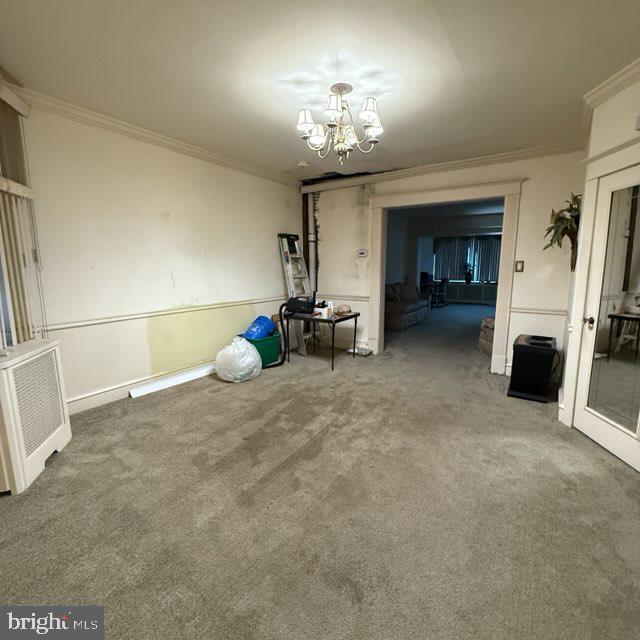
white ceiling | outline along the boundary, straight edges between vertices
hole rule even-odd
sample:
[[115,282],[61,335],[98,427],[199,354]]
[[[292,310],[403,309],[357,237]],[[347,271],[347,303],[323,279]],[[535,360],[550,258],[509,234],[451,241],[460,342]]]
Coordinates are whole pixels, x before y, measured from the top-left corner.
[[[26,87],[160,133],[254,164],[300,177],[341,170],[333,156],[320,162],[295,135],[297,110],[309,104],[318,108],[331,83],[343,80],[355,85],[357,97],[370,93],[377,96],[385,130],[382,144],[370,155],[353,154],[341,172],[388,170],[541,146],[573,144],[582,138],[582,94],[640,55],[640,4],[635,0],[403,0],[308,3],[285,0],[228,2],[197,0],[0,0],[0,64]],[[313,163],[306,169],[295,168],[300,159]]]
[[428,205],[423,205],[408,207],[398,207],[389,210],[395,215],[398,213],[403,215],[408,220],[418,220],[428,218],[438,218],[450,216],[462,217],[466,216],[489,215],[502,214],[504,211],[504,199],[490,199],[470,201],[463,201],[451,203]]

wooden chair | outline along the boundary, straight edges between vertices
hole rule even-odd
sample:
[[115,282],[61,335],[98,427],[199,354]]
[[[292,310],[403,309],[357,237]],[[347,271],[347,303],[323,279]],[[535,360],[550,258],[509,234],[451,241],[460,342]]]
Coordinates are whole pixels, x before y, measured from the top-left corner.
[[440,308],[448,305],[446,293],[448,278],[444,278],[440,281],[433,281],[429,284],[431,299],[431,308]]

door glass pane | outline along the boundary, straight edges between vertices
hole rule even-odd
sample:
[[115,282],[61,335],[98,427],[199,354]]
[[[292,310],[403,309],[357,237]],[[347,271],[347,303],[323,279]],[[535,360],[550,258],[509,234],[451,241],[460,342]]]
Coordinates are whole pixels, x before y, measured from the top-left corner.
[[618,424],[635,433],[640,409],[640,370],[639,361],[640,313],[640,219],[636,220],[639,186],[614,192],[612,196],[603,279],[589,392],[588,406]]

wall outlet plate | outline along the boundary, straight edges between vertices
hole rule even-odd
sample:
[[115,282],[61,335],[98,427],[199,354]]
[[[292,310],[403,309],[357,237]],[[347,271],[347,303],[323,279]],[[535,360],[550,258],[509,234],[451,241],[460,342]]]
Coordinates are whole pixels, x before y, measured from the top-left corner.
[[365,249],[360,249],[358,250],[357,251],[357,257],[365,257],[368,255],[368,251]]
[[516,261],[515,264],[515,272],[524,272],[524,261]]

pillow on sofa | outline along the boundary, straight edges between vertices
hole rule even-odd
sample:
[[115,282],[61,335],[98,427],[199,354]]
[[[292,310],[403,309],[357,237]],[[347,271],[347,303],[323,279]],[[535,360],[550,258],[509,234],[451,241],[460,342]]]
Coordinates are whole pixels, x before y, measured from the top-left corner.
[[386,284],[385,287],[385,299],[390,301],[392,301],[390,300],[399,301],[399,299],[394,289],[394,286],[390,284]]
[[398,282],[391,285],[395,295],[396,296],[398,300],[403,301],[404,299],[404,286],[402,283]]

